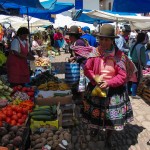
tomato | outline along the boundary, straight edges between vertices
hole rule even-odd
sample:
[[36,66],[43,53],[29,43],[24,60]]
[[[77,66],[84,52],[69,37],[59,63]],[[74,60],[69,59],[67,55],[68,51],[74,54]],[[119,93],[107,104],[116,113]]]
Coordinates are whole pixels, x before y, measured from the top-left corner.
[[21,85],[18,85],[17,88],[19,91],[23,88],[22,87]]
[[0,127],[4,126],[3,125],[1,120],[0,123]]
[[20,90],[23,92],[29,91],[28,90],[28,88],[24,87]]
[[0,121],[2,121],[2,116],[0,116]]
[[18,113],[22,113],[23,109],[22,111],[22,107],[18,107],[17,110]]
[[14,115],[18,114],[14,111],[11,113]]
[[34,92],[30,92],[26,93],[29,94],[27,95],[33,97],[34,96]]
[[22,108],[22,112],[23,114],[27,114],[28,110],[26,108]]
[[21,113],[17,113],[17,117],[20,118],[22,118],[22,114]]
[[5,114],[7,114],[7,110],[3,110],[3,114],[7,115]]
[[13,121],[12,119],[10,124],[13,126],[17,124],[18,123],[14,120]]
[[17,107],[16,105],[12,105],[11,109],[12,107],[12,110],[16,111]]
[[6,115],[9,117],[13,116],[12,115],[12,111],[8,110],[7,111]]
[[27,115],[24,115],[22,117],[25,121],[27,117]]
[[14,115],[11,117],[12,119],[17,121],[18,120],[18,116],[16,115]]
[[6,119],[6,115],[4,114],[0,114],[1,117],[4,122]]
[[18,123],[23,124],[25,120],[24,119],[20,119],[19,118]]
[[10,124],[11,122],[11,120],[8,116],[6,119],[6,122]]

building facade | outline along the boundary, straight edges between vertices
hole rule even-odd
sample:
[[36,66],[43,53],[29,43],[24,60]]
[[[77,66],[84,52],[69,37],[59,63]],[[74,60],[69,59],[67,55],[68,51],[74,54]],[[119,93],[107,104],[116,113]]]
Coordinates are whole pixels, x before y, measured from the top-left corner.
[[[83,9],[88,10],[110,10],[112,9],[113,1],[114,0],[56,0],[59,2],[63,2],[74,3],[74,5],[75,5],[77,1],[78,1],[78,2],[83,4]],[[63,13],[63,15],[66,15],[72,17],[74,14],[76,10],[75,8],[72,9]]]

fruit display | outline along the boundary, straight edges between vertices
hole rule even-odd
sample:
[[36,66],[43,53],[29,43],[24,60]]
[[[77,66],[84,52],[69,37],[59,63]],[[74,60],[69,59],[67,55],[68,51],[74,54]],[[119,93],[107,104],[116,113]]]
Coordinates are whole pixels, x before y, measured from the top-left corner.
[[6,63],[7,58],[6,58],[5,54],[1,51],[0,52],[0,66],[1,66],[5,63]]
[[15,101],[15,99],[24,100],[30,100],[28,99],[33,100],[34,99],[35,89],[32,87],[24,87],[20,85],[13,87],[13,93],[12,97]]
[[15,125],[19,126],[24,124],[27,118],[28,112],[29,111],[25,108],[20,107],[20,106],[13,105],[10,105],[6,106],[7,107],[1,109],[0,114],[0,120],[3,121],[4,121],[13,126]]
[[[0,101],[2,100],[6,100],[9,101],[7,100],[11,101],[11,97],[10,97],[13,91],[13,89],[6,85],[0,80]],[[3,103],[4,102],[2,102],[2,103]],[[0,103],[1,103],[1,102],[0,102]]]
[[49,83],[45,83],[38,86],[38,89],[41,90],[46,90],[44,91],[53,90],[51,91],[62,90],[60,91],[70,90],[70,87],[65,83],[60,83],[52,81],[47,82]]
[[42,128],[37,129],[30,137],[31,141],[31,148],[34,149],[41,149],[45,147],[50,147],[51,150],[57,149],[55,148],[60,144],[64,145],[65,146],[67,147],[65,148],[69,148],[71,145],[71,135],[69,131],[69,130],[61,128],[58,129],[52,126],[47,125]]
[[50,66],[50,59],[46,57],[39,57],[37,58],[36,58],[35,62],[35,66]]
[[2,126],[0,128],[0,146],[3,146],[8,148],[8,150],[13,150],[20,147],[22,145],[23,141],[23,137],[26,130],[26,127],[18,126],[11,126],[8,124],[4,122],[3,122]]
[[61,81],[57,78],[59,77],[56,77],[49,72],[50,71],[44,71],[46,72],[42,72],[42,73],[37,75],[36,77],[32,79],[31,84],[33,86],[41,86],[39,85],[44,84],[50,81],[56,82],[60,83]]

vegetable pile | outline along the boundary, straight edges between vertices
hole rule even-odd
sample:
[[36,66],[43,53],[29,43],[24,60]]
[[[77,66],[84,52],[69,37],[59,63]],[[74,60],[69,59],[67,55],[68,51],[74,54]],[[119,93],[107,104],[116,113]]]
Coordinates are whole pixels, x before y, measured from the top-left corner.
[[31,146],[33,150],[38,149],[42,149],[42,147],[46,146],[44,145],[48,145],[54,150],[58,145],[58,144],[62,142],[62,140],[66,140],[69,146],[71,143],[71,135],[69,131],[62,128],[61,127],[58,131],[55,127],[47,125],[48,126],[46,126],[42,128],[40,128],[31,135]]
[[4,126],[0,127],[0,145],[3,146],[7,147],[9,150],[13,150],[20,147],[23,141],[23,138],[22,140],[24,133],[24,132],[26,128],[27,127],[11,126],[6,123],[3,123],[3,125]]
[[24,124],[28,116],[28,111],[32,111],[31,110],[33,106],[33,103],[28,101],[26,101],[21,103],[19,104],[21,105],[9,105],[4,108],[1,109],[0,114],[0,126],[2,126],[2,121],[4,121],[13,126],[18,125],[16,126],[20,126]]

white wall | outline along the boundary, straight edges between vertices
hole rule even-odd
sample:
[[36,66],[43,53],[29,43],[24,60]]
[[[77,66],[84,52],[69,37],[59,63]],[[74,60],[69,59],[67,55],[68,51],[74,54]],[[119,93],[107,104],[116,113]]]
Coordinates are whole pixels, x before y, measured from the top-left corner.
[[[94,10],[99,10],[99,0],[83,0],[83,9]],[[56,0],[59,2],[67,2],[74,3],[75,5],[75,0]],[[73,10],[74,10],[74,9],[73,8]]]

